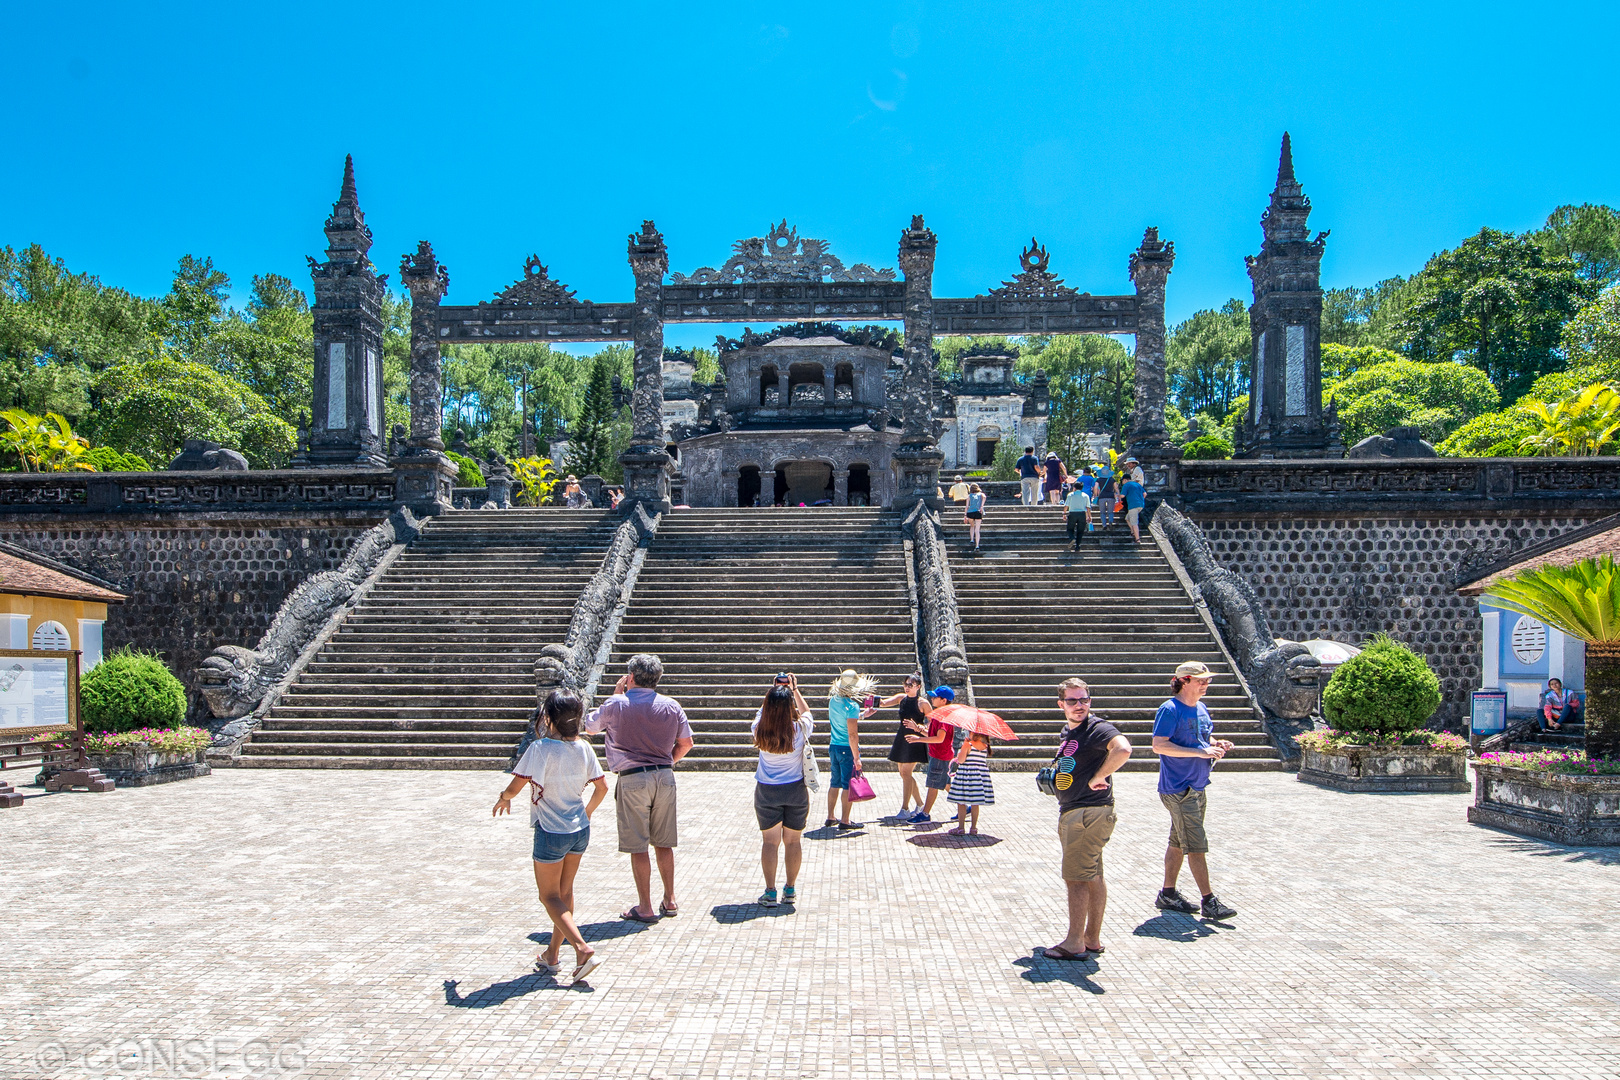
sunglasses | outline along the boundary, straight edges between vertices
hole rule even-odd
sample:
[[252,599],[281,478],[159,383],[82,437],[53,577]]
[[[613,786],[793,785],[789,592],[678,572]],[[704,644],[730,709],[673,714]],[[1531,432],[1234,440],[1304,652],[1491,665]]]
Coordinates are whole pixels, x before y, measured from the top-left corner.
[[1066,696],[1060,699],[1065,705],[1079,705],[1088,703],[1092,700],[1090,696],[1082,697],[1068,697]]

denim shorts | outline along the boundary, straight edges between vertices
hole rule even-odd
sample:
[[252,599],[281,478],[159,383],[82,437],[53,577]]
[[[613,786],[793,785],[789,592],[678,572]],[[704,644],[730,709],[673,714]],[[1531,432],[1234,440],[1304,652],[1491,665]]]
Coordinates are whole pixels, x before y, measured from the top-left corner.
[[829,748],[829,754],[831,765],[831,779],[829,785],[830,789],[847,790],[853,775],[854,761],[852,749],[847,745],[832,744]]
[[590,838],[590,827],[571,833],[557,833],[544,830],[538,825],[534,825],[533,860],[542,863],[553,863],[561,861],[568,854],[583,854],[587,849]]
[[952,759],[948,758],[936,758],[931,756],[927,762],[926,787],[932,790],[945,790],[949,788]]

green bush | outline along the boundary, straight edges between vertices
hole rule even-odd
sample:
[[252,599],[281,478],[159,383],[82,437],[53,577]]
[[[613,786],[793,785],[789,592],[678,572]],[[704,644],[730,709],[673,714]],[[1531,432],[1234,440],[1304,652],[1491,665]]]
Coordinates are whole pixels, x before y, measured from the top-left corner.
[[1417,729],[1432,715],[1442,701],[1439,681],[1422,657],[1384,635],[1377,636],[1362,652],[1337,668],[1323,691],[1323,709],[1326,720],[1335,730],[1368,735],[1388,736]]
[[86,730],[122,732],[144,727],[173,728],[181,724],[186,710],[185,692],[181,683],[167,668],[158,655],[125,647],[107,656],[84,676],[81,683],[81,706]]
[[1223,460],[1229,458],[1233,450],[1231,443],[1219,435],[1203,435],[1183,446],[1183,460]]
[[453,451],[446,451],[448,457],[458,466],[459,474],[455,486],[464,487],[482,487],[486,485],[486,480],[478,463],[471,458]]
[[138,455],[130,453],[123,453],[111,447],[101,446],[91,448],[82,458],[95,465],[98,471],[104,472],[127,471],[152,471],[151,465],[143,458]]

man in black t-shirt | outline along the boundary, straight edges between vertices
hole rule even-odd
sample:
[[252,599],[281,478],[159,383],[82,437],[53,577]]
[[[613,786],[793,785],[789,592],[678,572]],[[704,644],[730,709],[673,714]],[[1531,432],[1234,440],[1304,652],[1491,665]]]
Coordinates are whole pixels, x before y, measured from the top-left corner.
[[1053,960],[1086,960],[1105,952],[1099,938],[1107,897],[1101,854],[1116,825],[1110,776],[1131,756],[1131,742],[1110,723],[1090,713],[1091,694],[1085,681],[1071,677],[1059,685],[1059,703],[1067,721],[1059,736],[1056,782],[1060,812],[1059,835],[1062,848],[1062,874],[1067,887],[1069,920],[1067,935],[1059,945],[1042,950],[1041,955]]
[[1040,462],[1034,457],[1034,446],[1025,446],[1023,455],[1016,462],[1021,484],[1021,497],[1023,505],[1036,505],[1040,499]]

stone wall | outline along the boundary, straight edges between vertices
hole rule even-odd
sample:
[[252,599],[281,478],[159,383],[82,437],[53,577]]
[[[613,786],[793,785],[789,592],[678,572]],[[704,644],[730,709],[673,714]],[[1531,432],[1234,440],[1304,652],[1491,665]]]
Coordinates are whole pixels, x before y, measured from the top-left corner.
[[199,723],[208,715],[192,681],[192,670],[219,644],[255,645],[287,595],[311,574],[337,568],[356,539],[386,516],[387,506],[375,510],[321,511],[290,508],[276,515],[235,512],[133,513],[15,516],[0,518],[0,539],[52,557],[112,582],[130,598],[122,605],[110,605],[104,640],[107,650],[128,644],[157,650],[187,686],[190,718]]
[[1320,636],[1356,644],[1381,629],[1425,656],[1441,680],[1443,702],[1436,719],[1454,731],[1467,725],[1471,692],[1479,687],[1483,627],[1474,599],[1456,595],[1453,579],[1467,557],[1481,552],[1522,546],[1580,527],[1603,513],[1557,515],[1533,510],[1470,515],[1405,513],[1400,516],[1364,515],[1292,516],[1280,507],[1263,516],[1229,516],[1206,513],[1193,506],[1185,510],[1201,526],[1222,566],[1245,578],[1263,599],[1276,636],[1298,640]]

